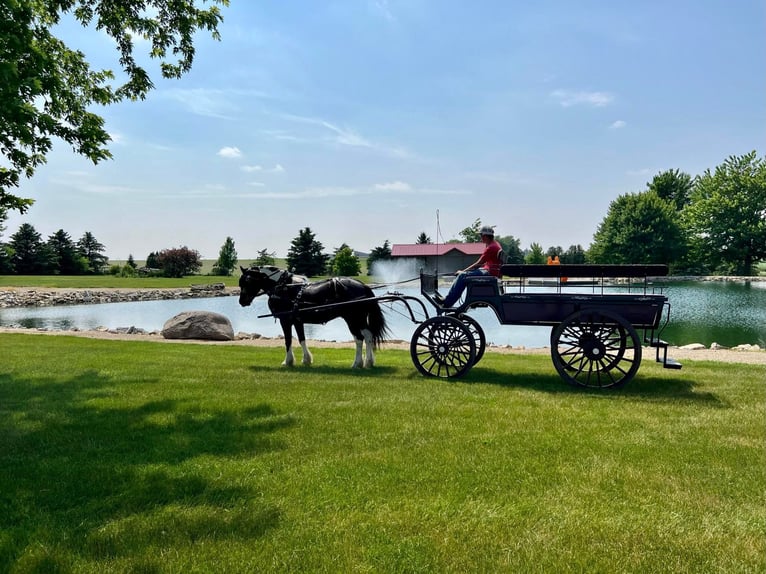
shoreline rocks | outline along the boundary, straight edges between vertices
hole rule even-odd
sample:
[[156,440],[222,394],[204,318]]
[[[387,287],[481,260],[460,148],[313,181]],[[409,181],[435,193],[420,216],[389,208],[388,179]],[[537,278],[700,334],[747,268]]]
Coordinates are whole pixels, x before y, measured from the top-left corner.
[[0,290],[0,308],[54,306],[130,302],[219,297],[238,295],[239,288],[226,288],[223,283],[208,285],[193,285],[188,288],[126,289],[36,289],[23,288]]

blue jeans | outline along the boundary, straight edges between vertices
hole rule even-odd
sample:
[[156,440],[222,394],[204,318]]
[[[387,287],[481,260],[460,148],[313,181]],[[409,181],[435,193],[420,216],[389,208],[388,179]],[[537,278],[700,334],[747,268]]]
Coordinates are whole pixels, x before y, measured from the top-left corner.
[[449,308],[453,307],[460,297],[465,289],[466,283],[466,278],[472,276],[486,276],[490,273],[485,269],[481,268],[458,274],[449,291],[442,305]]

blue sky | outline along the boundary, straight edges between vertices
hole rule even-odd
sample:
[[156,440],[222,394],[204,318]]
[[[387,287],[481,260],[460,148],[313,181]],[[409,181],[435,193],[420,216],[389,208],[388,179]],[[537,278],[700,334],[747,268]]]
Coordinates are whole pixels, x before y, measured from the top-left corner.
[[[164,81],[155,75],[156,90],[145,100],[103,108],[115,159],[93,166],[60,142],[33,179],[23,182],[20,193],[37,201],[25,216],[10,216],[4,239],[27,221],[46,237],[62,227],[75,239],[91,230],[112,259],[143,258],[151,251],[186,245],[214,259],[227,236],[233,237],[240,258],[252,257],[262,248],[284,256],[300,229],[309,226],[328,252],[344,243],[361,252],[389,242],[411,244],[422,231],[442,243],[477,219],[521,240],[521,246],[588,246],[611,201],[623,193],[641,191],[656,173],[676,168],[695,176],[722,163],[728,156],[766,149],[766,4],[762,0],[538,1],[367,0],[264,2],[234,1],[224,11],[221,43],[199,35],[194,69],[181,80]],[[116,66],[113,45],[105,35],[64,24],[60,36],[85,52],[96,66]]]

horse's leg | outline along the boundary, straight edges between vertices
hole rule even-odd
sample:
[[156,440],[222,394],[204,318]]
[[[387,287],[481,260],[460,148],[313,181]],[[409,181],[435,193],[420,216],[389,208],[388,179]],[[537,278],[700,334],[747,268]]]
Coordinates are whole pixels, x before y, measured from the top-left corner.
[[364,366],[369,368],[374,366],[375,362],[374,352],[373,337],[372,332],[366,328],[361,330],[364,340],[366,353],[365,362]]
[[306,342],[305,332],[303,323],[297,321],[294,326],[300,344],[302,349],[302,363],[305,365],[311,365],[313,361],[313,357],[308,348]]
[[359,326],[355,320],[349,317],[344,317],[344,318],[355,341],[356,345],[356,352],[354,361],[351,368],[363,368],[365,364],[363,356],[363,350],[364,336]]
[[292,322],[289,320],[284,318],[279,320],[282,328],[285,341],[286,355],[285,359],[282,364],[284,366],[292,367],[295,361],[292,349]]

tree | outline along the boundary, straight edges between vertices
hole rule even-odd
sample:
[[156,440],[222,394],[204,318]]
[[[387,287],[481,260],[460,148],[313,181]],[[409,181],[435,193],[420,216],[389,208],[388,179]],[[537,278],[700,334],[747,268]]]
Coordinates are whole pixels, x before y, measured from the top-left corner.
[[648,191],[653,191],[661,198],[672,203],[677,211],[682,210],[689,202],[694,183],[690,175],[677,170],[667,170],[656,175],[647,185]]
[[757,158],[756,151],[743,156],[731,156],[712,173],[708,170],[699,178],[691,196],[691,201],[682,213],[684,225],[688,232],[694,251],[707,260],[716,271],[745,275],[752,275],[754,263],[766,258],[766,158]]
[[158,261],[158,256],[156,252],[150,252],[146,259],[146,267],[149,269],[159,269],[160,265]]
[[213,275],[229,276],[231,275],[238,261],[237,254],[234,242],[231,237],[227,237],[219,252],[219,257],[213,268]]
[[295,273],[305,275],[311,277],[321,275],[325,272],[329,256],[322,253],[323,249],[323,245],[315,239],[315,234],[307,227],[300,231],[298,236],[292,240],[291,245],[287,255],[287,266]]
[[259,267],[264,266],[273,266],[275,263],[275,252],[268,252],[265,248],[258,251],[258,256],[252,264]]
[[480,230],[482,226],[480,219],[476,219],[472,225],[461,230],[458,234],[462,239],[466,243],[476,243],[481,241]]
[[79,254],[87,260],[88,264],[88,269],[90,273],[97,274],[102,273],[108,262],[108,258],[103,253],[106,247],[95,239],[94,235],[90,232],[86,231],[77,243],[77,249]]
[[372,249],[366,261],[367,267],[367,274],[372,276],[374,269],[374,264],[378,261],[384,261],[392,259],[392,254],[389,240],[385,240],[383,245]]
[[75,244],[67,232],[61,229],[49,237],[47,243],[55,260],[54,271],[64,275],[79,275],[87,272],[89,268],[89,261],[79,253]]
[[335,250],[334,255],[329,266],[331,275],[336,276],[358,276],[361,270],[361,265],[358,257],[350,247],[345,243]]
[[541,245],[535,242],[533,242],[530,247],[530,249],[525,258],[525,263],[530,264],[542,264],[546,262],[546,257],[544,253],[543,249]]
[[16,233],[11,236],[10,246],[12,251],[11,264],[16,274],[23,275],[35,275],[46,274],[52,269],[53,255],[51,251],[42,241],[42,237],[31,224],[24,223],[19,228]]
[[[45,162],[54,137],[64,140],[78,153],[96,163],[112,157],[106,146],[110,139],[101,117],[89,110],[95,105],[107,105],[122,101],[143,99],[154,86],[146,70],[138,64],[134,55],[135,46],[148,46],[148,56],[160,62],[161,75],[165,78],[178,78],[190,70],[195,53],[193,42],[197,30],[206,30],[219,40],[218,25],[223,20],[218,5],[203,9],[195,7],[195,0],[146,0],[139,2],[124,0],[41,0],[37,1],[3,0],[0,5],[0,151],[7,166],[0,167],[0,207],[25,212],[33,201],[11,194],[10,189],[19,187],[21,176],[32,177],[37,167]],[[70,14],[85,27],[92,26],[114,39],[122,70],[118,75],[110,70],[92,70],[82,52],[71,49],[52,34],[64,14]],[[213,4],[228,5],[228,0],[212,0]],[[124,79],[122,86],[114,83],[117,76]],[[135,42],[134,36],[147,42]]]
[[588,257],[593,263],[636,264],[649,264],[653,263],[670,264],[679,260],[686,251],[685,237],[679,223],[677,214],[672,204],[661,198],[653,191],[647,191],[634,194],[625,194],[620,196],[610,204],[607,214],[594,235],[594,240],[589,250]]
[[[11,254],[8,246],[1,241],[0,242],[0,274],[8,274],[12,273]],[[7,219],[7,211],[0,207],[0,240],[6,228],[4,223]]]
[[550,246],[546,252],[546,256],[551,258],[560,257],[563,253],[563,248],[560,246]]
[[586,254],[581,245],[577,244],[578,245],[571,245],[560,257],[560,262],[563,264],[582,264],[586,262]]
[[525,259],[523,252],[520,247],[520,240],[511,235],[495,238],[502,247],[505,254],[505,261],[509,264],[523,264]]
[[129,254],[126,264],[128,266],[135,270],[137,269],[137,265],[134,259],[132,254]]
[[202,267],[201,255],[195,250],[190,249],[185,246],[160,251],[155,258],[158,265],[163,271],[163,275],[166,277],[180,278],[194,273]]
[[430,244],[432,243],[431,239],[425,232],[421,232],[417,239],[415,243],[418,244]]

